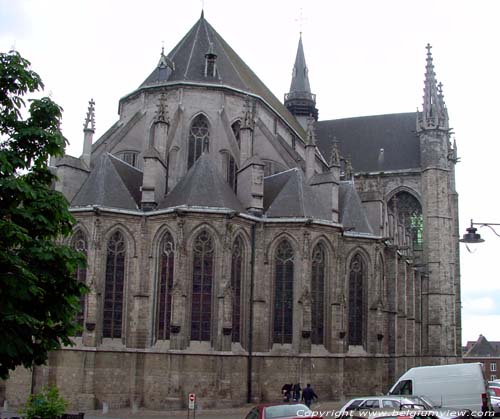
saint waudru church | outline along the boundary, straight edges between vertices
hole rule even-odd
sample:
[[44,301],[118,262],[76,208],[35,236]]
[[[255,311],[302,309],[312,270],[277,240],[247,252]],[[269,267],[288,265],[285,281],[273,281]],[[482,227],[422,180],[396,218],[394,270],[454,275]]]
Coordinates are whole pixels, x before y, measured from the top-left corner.
[[430,45],[422,58],[423,100],[422,111],[319,121],[315,94],[311,92],[303,45],[300,36],[289,92],[280,101],[205,19],[203,15],[167,55],[162,52],[158,63],[140,86],[119,100],[119,119],[101,138],[94,140],[94,104],[91,100],[84,126],[83,153],[79,158],[68,156],[49,162],[59,178],[54,187],[65,195],[77,223],[67,243],[87,255],[87,266],[75,274],[90,287],[78,317],[83,332],[74,338],[75,345],[50,353],[48,365],[14,371],[8,381],[0,382],[0,397],[12,406],[23,403],[30,392],[55,384],[74,409],[133,407],[164,409],[186,407],[189,393],[196,393],[197,404],[227,406],[251,402],[280,400],[280,390],[284,383],[311,383],[322,400],[341,400],[353,395],[383,393],[407,369],[417,365],[461,362],[460,278],[458,239],[458,197],[455,186],[456,145],[450,141],[449,120],[441,85],[436,79]]

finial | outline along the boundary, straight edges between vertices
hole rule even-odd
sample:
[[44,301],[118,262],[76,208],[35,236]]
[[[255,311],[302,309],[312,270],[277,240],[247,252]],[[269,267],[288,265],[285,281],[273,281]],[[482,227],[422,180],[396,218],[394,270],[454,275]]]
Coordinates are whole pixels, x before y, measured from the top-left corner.
[[168,124],[170,124],[168,109],[166,103],[166,97],[165,93],[162,92],[159,99],[157,106],[157,109],[155,117],[155,122],[162,122]]
[[316,143],[314,128],[314,121],[315,121],[312,115],[313,114],[310,114],[307,123],[307,141],[306,145],[315,145]]
[[162,45],[161,56],[164,56],[164,47],[165,41],[162,41]]
[[299,23],[299,29],[300,39],[302,38],[303,26],[303,22],[308,19],[303,17],[303,12],[302,14],[303,9],[301,7],[299,10],[299,17],[294,20]]
[[330,133],[330,138],[332,145],[330,156],[329,165],[330,167],[335,166],[339,166],[340,162],[340,155],[338,147],[339,141],[338,141],[336,136],[333,136],[333,140]]
[[249,128],[253,129],[254,125],[253,114],[253,104],[250,103],[250,98],[247,94],[245,98],[244,108],[243,123],[242,128]]
[[90,131],[95,132],[95,103],[93,99],[92,98],[89,102],[88,110],[86,116],[86,118],[84,124],[84,131]]

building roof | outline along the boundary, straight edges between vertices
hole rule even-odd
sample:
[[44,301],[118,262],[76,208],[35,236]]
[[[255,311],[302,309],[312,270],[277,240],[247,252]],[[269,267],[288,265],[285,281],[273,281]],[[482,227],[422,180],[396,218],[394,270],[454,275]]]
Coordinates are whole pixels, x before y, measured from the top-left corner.
[[368,220],[365,209],[357,192],[354,183],[351,181],[341,181],[339,187],[339,213],[340,221],[344,226],[345,229],[359,233],[374,234],[373,230]]
[[[227,86],[259,96],[266,102],[300,135],[305,139],[305,133],[302,127],[284,106],[220,35],[213,28],[207,21],[202,13],[201,17],[176,46],[166,56],[162,53],[158,65],[140,86],[141,88],[173,83],[192,82],[204,84]],[[205,76],[205,55],[210,51],[216,54],[216,60],[217,74],[215,78]]]
[[123,209],[136,210],[140,207],[141,198],[142,172],[128,164],[108,153],[104,153],[97,162],[89,176],[84,183],[71,202],[72,207],[92,206],[96,205],[101,206]]
[[351,162],[354,172],[375,172],[414,169],[419,169],[421,164],[420,159],[420,147],[419,140],[416,134],[416,113],[400,113],[383,115],[358,117],[316,122],[316,135],[317,145],[323,155],[328,157],[331,153],[333,139],[337,140],[341,157],[348,158]]
[[311,186],[306,183],[303,172],[299,168],[295,168],[264,178],[264,212],[267,217],[309,217],[327,220],[331,220],[331,208],[328,208]]
[[500,342],[490,342],[481,334],[476,342],[472,344],[467,351],[463,356],[466,357],[476,357],[480,358],[487,357],[500,357]]
[[306,63],[303,47],[302,36],[300,36],[299,41],[295,62],[293,70],[292,79],[290,89],[290,94],[297,93],[305,93],[307,98],[311,99],[311,90],[308,75],[308,69]]
[[225,208],[240,212],[245,212],[244,208],[227,182],[222,177],[207,153],[204,153],[193,165],[187,173],[177,184],[167,196],[158,204],[158,209],[181,206],[221,208]]

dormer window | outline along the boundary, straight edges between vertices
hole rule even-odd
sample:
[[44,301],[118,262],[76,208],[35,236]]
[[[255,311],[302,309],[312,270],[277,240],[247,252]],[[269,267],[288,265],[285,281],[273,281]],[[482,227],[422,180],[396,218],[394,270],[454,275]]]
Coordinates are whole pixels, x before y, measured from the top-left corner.
[[119,153],[115,156],[132,166],[137,167],[138,165],[138,161],[137,156],[138,158],[138,153],[134,151],[126,151]]
[[205,77],[210,77],[215,78],[217,74],[217,69],[216,65],[217,55],[214,48],[213,43],[210,43],[209,49],[205,55]]

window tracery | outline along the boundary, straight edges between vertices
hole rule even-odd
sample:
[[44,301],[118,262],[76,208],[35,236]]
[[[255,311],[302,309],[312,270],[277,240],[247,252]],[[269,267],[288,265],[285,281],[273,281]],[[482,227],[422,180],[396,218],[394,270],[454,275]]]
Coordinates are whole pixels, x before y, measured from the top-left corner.
[[412,244],[414,250],[421,250],[423,242],[423,223],[422,208],[418,200],[411,194],[405,191],[402,191],[393,196],[388,203],[388,211],[390,215],[392,215],[399,225],[403,226],[406,233],[410,236]]
[[273,342],[281,344],[292,343],[293,333],[293,286],[294,264],[294,255],[292,247],[288,240],[283,240],[277,248],[275,259],[275,278],[274,301],[274,313],[273,336]]
[[211,337],[212,297],[214,261],[214,244],[212,238],[208,232],[204,230],[196,238],[194,244],[192,294],[191,317],[191,340],[204,341],[210,341]]
[[[73,237],[71,245],[73,249],[87,256],[87,242],[85,234],[80,230]],[[79,301],[80,307],[75,320],[76,322],[81,328],[76,335],[81,337],[84,323],[86,295],[81,295]],[[75,272],[75,276],[76,280],[85,284],[87,279],[87,267],[79,265],[78,266]]]
[[203,115],[198,115],[194,120],[191,125],[189,134],[188,157],[188,169],[192,167],[195,162],[205,151],[208,152],[209,150],[209,126],[207,118]]
[[172,303],[172,293],[174,270],[175,245],[171,234],[168,231],[164,236],[160,245],[159,269],[158,298],[157,338],[160,340],[168,340],[170,337],[170,327]]
[[121,232],[117,231],[111,237],[108,242],[107,249],[105,284],[103,307],[103,337],[108,338],[120,338],[122,334],[122,322],[124,294],[125,268],[126,247],[124,238]]
[[360,254],[356,254],[352,259],[350,265],[349,281],[348,320],[349,327],[348,336],[348,341],[349,345],[363,345],[363,332],[364,306],[365,302],[364,300],[363,289],[364,263]]
[[320,243],[315,246],[313,251],[312,260],[311,293],[312,304],[311,311],[311,344],[323,344],[324,334],[324,300],[325,272],[326,268],[325,251],[324,246]]
[[243,253],[243,243],[241,237],[238,237],[235,241],[233,246],[232,253],[231,276],[231,286],[233,294],[232,305],[232,342],[240,342],[241,338],[241,323],[242,315],[241,311],[242,307],[241,303],[242,283]]

